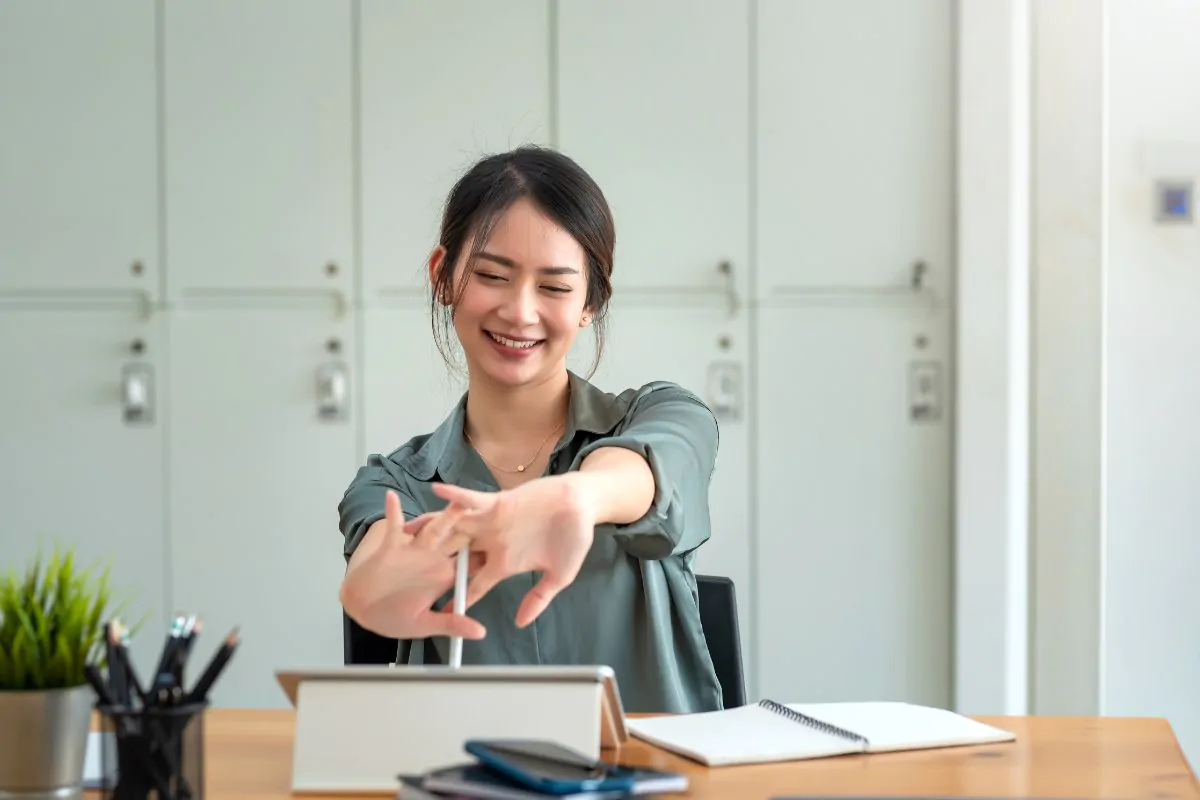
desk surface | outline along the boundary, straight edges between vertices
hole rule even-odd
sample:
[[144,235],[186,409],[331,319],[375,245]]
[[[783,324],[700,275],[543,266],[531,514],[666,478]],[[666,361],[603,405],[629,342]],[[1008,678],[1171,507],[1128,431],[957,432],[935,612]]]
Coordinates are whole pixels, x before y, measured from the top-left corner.
[[[705,768],[632,739],[616,756],[620,762],[688,772],[691,780],[690,798],[761,798],[833,795],[933,797],[965,796],[988,797],[1158,798],[1200,798],[1200,784],[1189,768],[1167,721],[1159,719],[1059,717],[986,717],[980,719],[1017,733],[1016,743],[904,753],[846,757],[763,766]],[[206,796],[223,800],[281,800],[292,797],[289,791],[294,715],[293,711],[212,709],[206,718]],[[310,800],[327,800],[304,794]]]

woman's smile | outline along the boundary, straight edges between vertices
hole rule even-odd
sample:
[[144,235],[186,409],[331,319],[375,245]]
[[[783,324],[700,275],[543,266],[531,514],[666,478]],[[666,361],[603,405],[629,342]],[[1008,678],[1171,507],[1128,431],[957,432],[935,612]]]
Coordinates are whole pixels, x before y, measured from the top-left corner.
[[501,355],[507,358],[521,359],[530,356],[543,344],[544,340],[540,339],[520,338],[511,338],[486,330],[484,332],[496,351]]

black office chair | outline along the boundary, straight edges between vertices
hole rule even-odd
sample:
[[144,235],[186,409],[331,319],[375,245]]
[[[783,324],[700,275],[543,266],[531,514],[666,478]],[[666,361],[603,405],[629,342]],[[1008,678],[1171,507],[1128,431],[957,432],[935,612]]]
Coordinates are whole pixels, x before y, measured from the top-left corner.
[[343,611],[343,629],[344,661],[345,665],[387,665],[396,661],[398,652],[399,640],[382,636],[364,628]]
[[[697,575],[701,622],[718,679],[722,687],[725,708],[730,708],[745,705],[746,700],[735,587],[728,577]],[[396,662],[401,641],[382,636],[364,628],[343,612],[344,663],[348,665],[359,664],[378,665]],[[431,652],[430,643],[426,644],[426,654]]]
[[746,701],[744,674],[740,642],[740,629],[737,611],[735,586],[730,578],[722,576],[698,575],[699,607],[702,624],[715,671],[722,688],[724,708],[732,708],[745,705]]

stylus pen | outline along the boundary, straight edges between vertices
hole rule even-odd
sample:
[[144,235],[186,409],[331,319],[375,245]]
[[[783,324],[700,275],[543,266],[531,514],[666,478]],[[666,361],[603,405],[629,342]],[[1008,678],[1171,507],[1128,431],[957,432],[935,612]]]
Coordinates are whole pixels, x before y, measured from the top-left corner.
[[[465,611],[469,557],[468,547],[464,546],[459,551],[457,557],[455,587],[453,602],[453,612],[457,615],[463,615]],[[462,656],[462,636],[454,636],[451,638],[450,663],[451,668],[461,668]]]

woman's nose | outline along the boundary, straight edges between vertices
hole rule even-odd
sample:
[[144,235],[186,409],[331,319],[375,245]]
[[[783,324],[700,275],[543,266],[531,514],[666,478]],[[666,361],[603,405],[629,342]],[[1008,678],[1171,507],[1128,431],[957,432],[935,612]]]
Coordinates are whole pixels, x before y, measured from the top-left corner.
[[500,310],[501,317],[507,322],[516,325],[531,325],[537,323],[538,317],[534,293],[523,288],[516,288],[508,297]]

